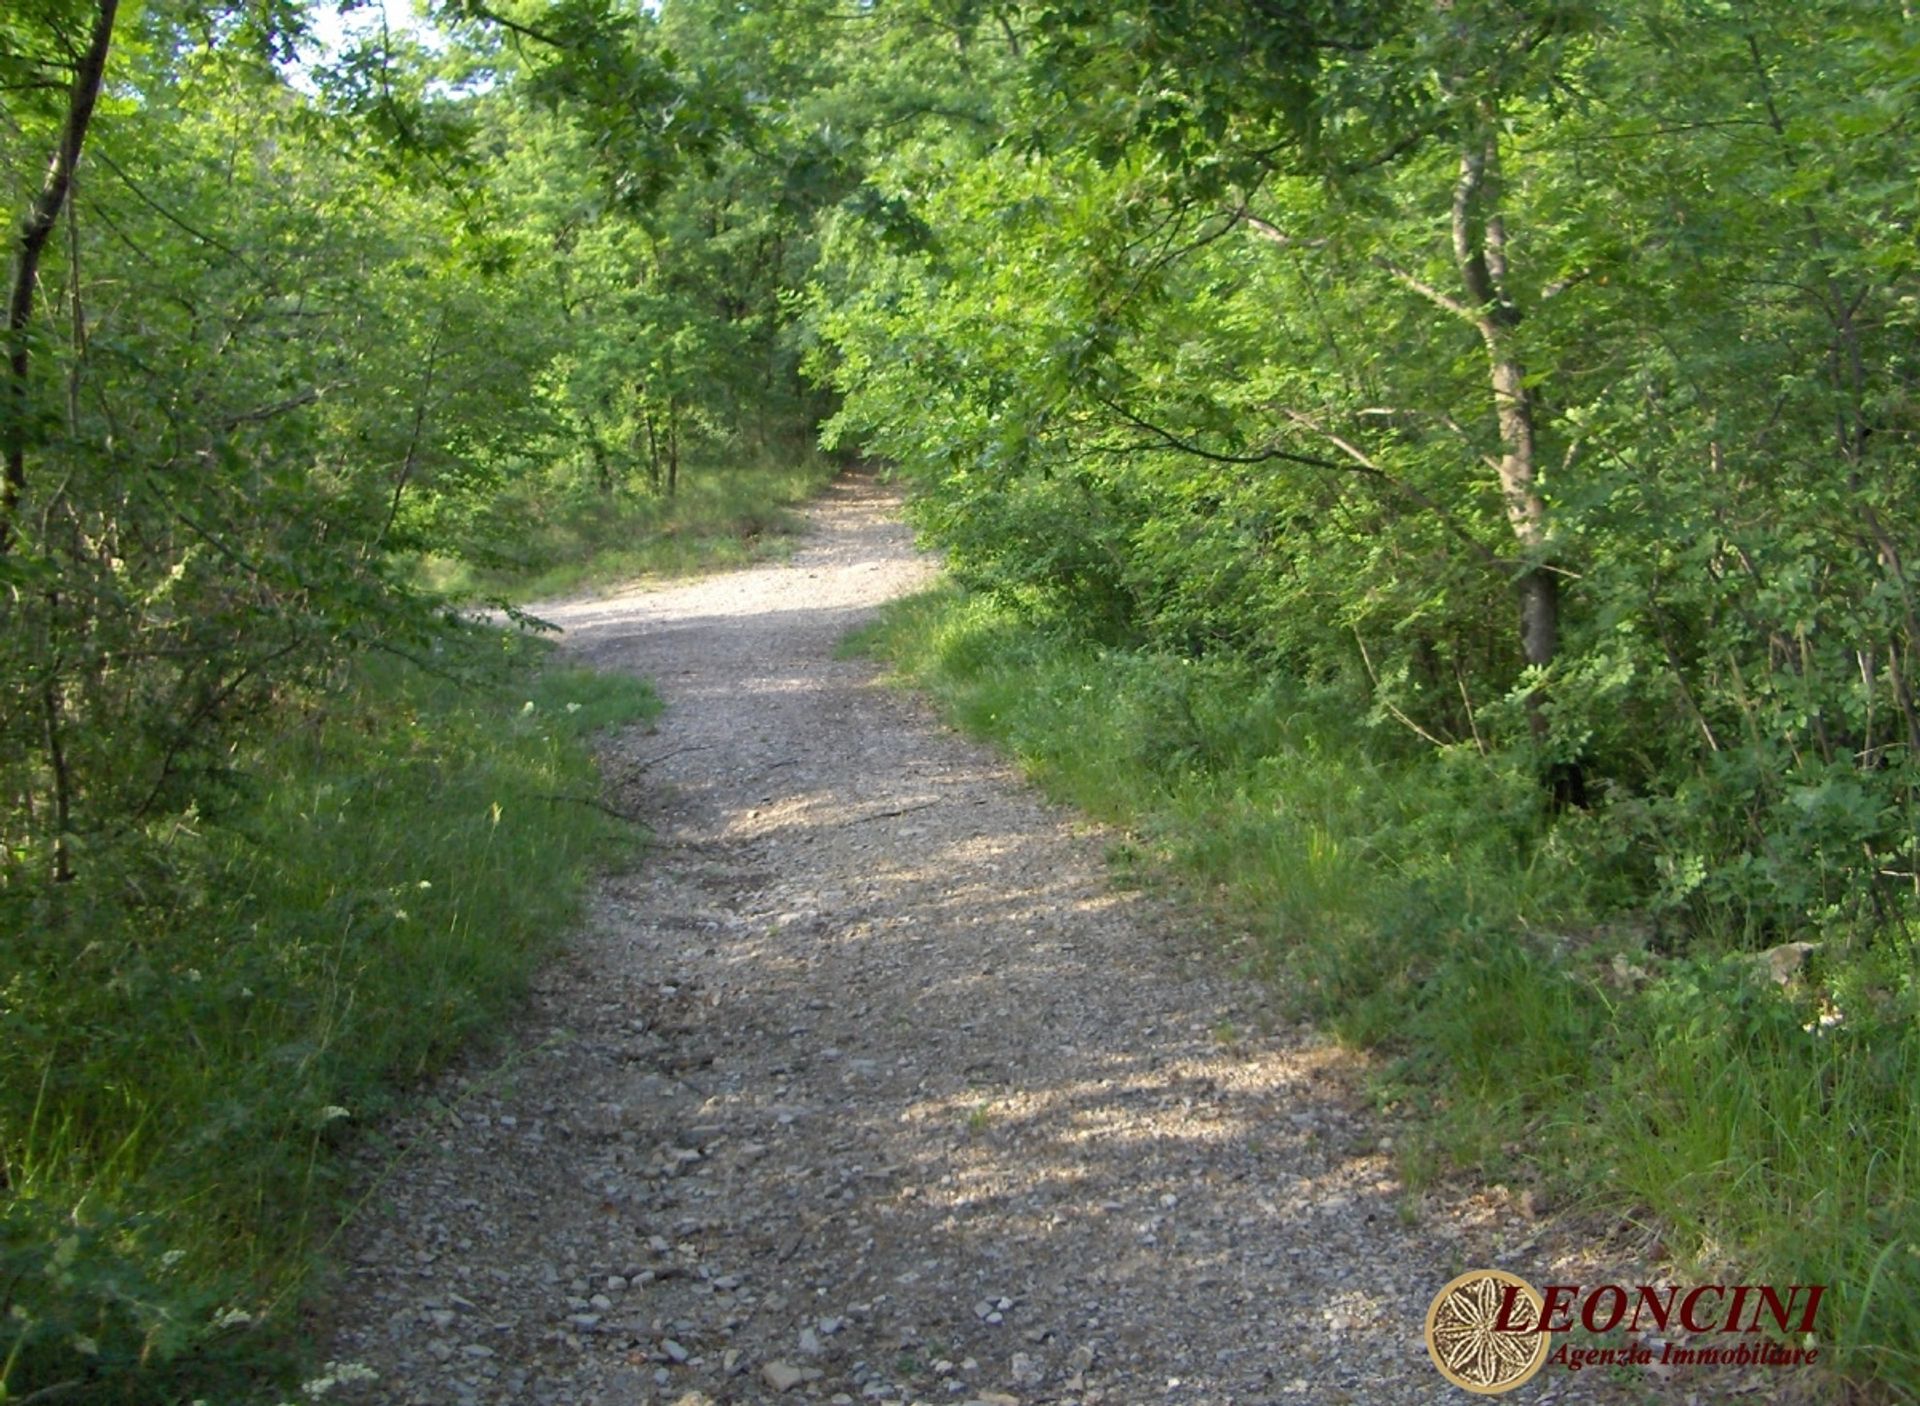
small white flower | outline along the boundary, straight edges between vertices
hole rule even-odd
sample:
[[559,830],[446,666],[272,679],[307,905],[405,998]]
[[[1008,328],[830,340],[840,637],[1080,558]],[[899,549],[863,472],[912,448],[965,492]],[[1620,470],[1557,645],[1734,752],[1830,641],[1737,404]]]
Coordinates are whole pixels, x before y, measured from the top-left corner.
[[430,880],[421,879],[416,886],[421,890],[430,890],[433,886]]
[[1823,996],[1819,1003],[1816,1019],[1803,1025],[1803,1031],[1812,1034],[1830,1029],[1842,1023],[1845,1019],[1844,1012],[1829,998]]
[[179,1263],[185,1256],[186,1251],[176,1248],[164,1252],[160,1257],[159,1263],[163,1269],[170,1269]]
[[577,713],[580,709],[582,705],[577,702],[569,702],[566,706],[566,711],[570,714]]
[[530,715],[536,711],[536,705],[532,700],[528,700],[524,703],[521,711],[523,715]]
[[344,1107],[336,1105],[330,1105],[321,1109],[319,1116],[320,1122],[324,1124],[343,1119],[351,1118],[351,1111]]
[[252,1315],[246,1311],[237,1307],[227,1307],[214,1317],[213,1326],[217,1329],[224,1329],[245,1326],[253,1321]]

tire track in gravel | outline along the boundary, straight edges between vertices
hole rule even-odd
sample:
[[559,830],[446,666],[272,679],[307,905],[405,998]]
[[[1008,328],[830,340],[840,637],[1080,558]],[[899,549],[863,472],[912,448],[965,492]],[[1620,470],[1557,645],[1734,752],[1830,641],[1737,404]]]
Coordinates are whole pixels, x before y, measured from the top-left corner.
[[[352,1399],[394,1403],[625,1406],[647,1402],[1406,1403],[1464,1399],[1434,1374],[1418,1336],[1428,1299],[1449,1276],[1475,1264],[1577,1274],[1538,1224],[1498,1191],[1461,1198],[1408,1224],[1390,1150],[1355,1094],[1360,1061],[1301,1028],[1271,1026],[1259,986],[1232,976],[1213,936],[1151,897],[1114,891],[1089,827],[1039,799],[1001,762],[833,650],[879,603],[931,582],[887,493],[854,478],[831,489],[792,561],[546,611],[577,660],[652,677],[669,706],[656,731],[624,733],[605,747],[620,806],[648,817],[658,839],[638,868],[601,883],[588,922],[542,979],[504,1058],[459,1071],[390,1133],[407,1150],[346,1234],[326,1354],[378,1372]],[[1528,1386],[1518,1400],[1634,1400],[1596,1371]]]

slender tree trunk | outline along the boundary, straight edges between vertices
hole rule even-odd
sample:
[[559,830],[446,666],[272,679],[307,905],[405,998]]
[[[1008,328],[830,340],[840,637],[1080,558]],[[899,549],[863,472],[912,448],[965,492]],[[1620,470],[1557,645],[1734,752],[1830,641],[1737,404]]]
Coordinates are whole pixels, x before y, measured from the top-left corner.
[[430,341],[423,379],[414,409],[408,445],[394,483],[386,516],[377,541],[383,545],[396,520],[403,496],[416,469],[435,375],[439,334],[437,330]]
[[[1521,546],[1537,557],[1547,546],[1548,509],[1537,485],[1535,402],[1514,342],[1520,314],[1508,294],[1504,221],[1499,202],[1497,152],[1492,136],[1475,136],[1464,149],[1453,198],[1452,237],[1457,267],[1486,350],[1501,444],[1497,472],[1510,525]],[[1544,562],[1528,570],[1519,581],[1522,651],[1528,665],[1546,668],[1557,654],[1559,619],[1558,581]],[[1547,733],[1543,691],[1535,690],[1528,698],[1528,726],[1537,738]]]
[[54,827],[52,857],[52,878],[57,885],[69,882],[73,876],[69,844],[71,825],[71,782],[63,740],[63,713],[55,671],[50,669],[41,694],[45,745],[51,777]]
[[669,396],[667,424],[667,471],[666,492],[670,499],[676,495],[680,459],[679,452],[677,400]]
[[644,420],[648,452],[648,469],[649,487],[656,495],[662,488],[662,455],[660,437],[653,410],[649,409],[644,413]]
[[0,412],[0,439],[4,440],[5,468],[0,484],[0,555],[10,550],[26,482],[25,458],[31,408],[29,394],[29,330],[33,315],[41,256],[63,210],[98,97],[117,12],[118,0],[100,0],[88,47],[76,67],[57,147],[41,189],[32,202],[17,238],[8,304],[7,343],[9,370],[4,412]]

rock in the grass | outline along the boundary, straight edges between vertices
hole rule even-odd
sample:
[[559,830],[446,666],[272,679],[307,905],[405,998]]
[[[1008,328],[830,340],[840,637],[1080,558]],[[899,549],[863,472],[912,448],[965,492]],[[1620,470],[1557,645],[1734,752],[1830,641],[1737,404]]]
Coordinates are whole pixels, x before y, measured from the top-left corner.
[[762,1379],[775,1391],[784,1392],[792,1389],[800,1384],[805,1378],[805,1374],[801,1368],[783,1361],[773,1361],[762,1365],[761,1372]]

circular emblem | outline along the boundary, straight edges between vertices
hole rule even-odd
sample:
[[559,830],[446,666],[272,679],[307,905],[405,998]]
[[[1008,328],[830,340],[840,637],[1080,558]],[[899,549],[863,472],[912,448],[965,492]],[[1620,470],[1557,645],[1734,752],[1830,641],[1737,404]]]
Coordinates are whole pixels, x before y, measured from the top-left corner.
[[1444,1286],[1432,1301],[1425,1320],[1425,1342],[1435,1366],[1450,1383],[1476,1394],[1492,1395],[1507,1392],[1530,1380],[1548,1360],[1550,1334],[1538,1331],[1543,1298],[1527,1281],[1505,1271],[1482,1269],[1464,1273]]

